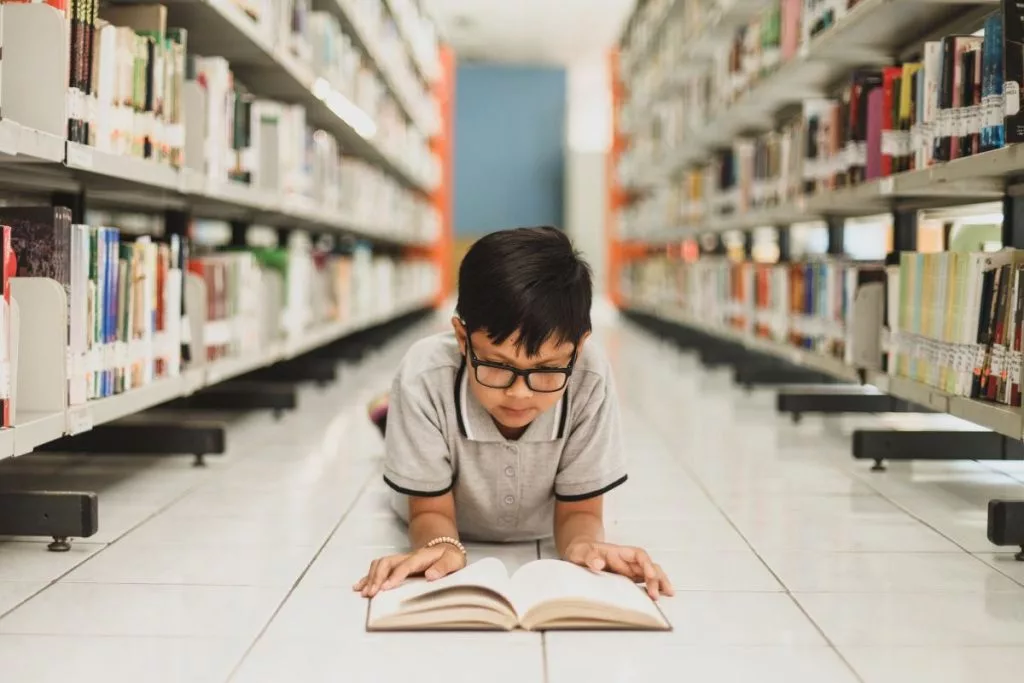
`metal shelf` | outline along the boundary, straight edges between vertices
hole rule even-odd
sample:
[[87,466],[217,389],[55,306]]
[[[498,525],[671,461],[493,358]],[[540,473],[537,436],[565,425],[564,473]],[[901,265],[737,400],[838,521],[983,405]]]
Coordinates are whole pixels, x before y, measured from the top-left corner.
[[434,81],[436,73],[436,65],[432,67],[431,57],[423,52],[422,44],[414,39],[415,31],[411,25],[408,16],[396,5],[395,0],[388,0],[387,4],[398,30],[406,46],[412,62],[424,83],[429,85]]
[[[377,71],[385,85],[403,110],[410,121],[426,136],[433,135],[436,129],[436,121],[429,120],[424,110],[416,105],[415,96],[402,86],[402,81],[395,76],[395,64],[386,58],[383,52],[378,47],[376,42],[370,39],[369,30],[359,16],[345,0],[323,0],[329,5],[333,4],[336,9],[332,10],[339,18],[350,36],[376,66]],[[409,42],[403,38],[403,41],[409,49]]]
[[244,11],[229,0],[169,0],[162,3],[168,7],[168,24],[189,28],[189,50],[198,54],[224,57],[231,63],[232,71],[257,95],[302,104],[306,109],[310,124],[332,133],[349,153],[367,160],[384,169],[411,188],[429,192],[429,184],[390,153],[380,140],[376,125],[370,116],[285,50],[276,48]]
[[888,211],[896,208],[919,209],[979,203],[1001,199],[1005,194],[1008,181],[1024,173],[1024,144],[1013,144],[1007,147],[953,160],[924,169],[909,171],[871,180],[858,185],[800,198],[797,202],[767,209],[712,218],[695,225],[685,225],[674,231],[659,230],[644,234],[640,239],[656,243],[681,239],[684,233],[717,233],[766,226],[785,227],[794,223],[818,220],[828,216],[865,216]]
[[[955,417],[1016,440],[1024,440],[1024,409],[950,394],[939,389],[908,378],[869,370],[866,374],[866,383],[891,396]],[[658,307],[631,305],[631,309],[699,330],[703,333],[739,344],[753,350],[780,358],[797,366],[817,371],[842,380],[859,383],[861,379],[859,369],[834,358],[795,347],[789,344],[749,336],[738,331],[706,324],[669,307]]]
[[690,132],[689,141],[671,152],[669,161],[644,176],[641,184],[653,184],[666,179],[686,167],[703,161],[716,149],[726,146],[741,134],[768,131],[774,126],[776,115],[785,107],[808,99],[822,96],[854,68],[891,64],[902,49],[918,36],[926,35],[972,9],[995,3],[991,1],[959,2],[952,0],[862,0],[847,15],[803,45],[799,53],[743,92],[734,102],[710,114],[705,124]]
[[124,393],[89,401],[84,404],[68,407],[64,412],[16,414],[16,426],[0,431],[0,459],[26,454],[41,445],[65,436],[89,430],[94,426],[129,416],[238,376],[303,354],[360,331],[430,306],[431,299],[424,300],[395,308],[392,312],[373,316],[365,320],[347,324],[331,323],[310,331],[290,344],[278,343],[262,353],[240,358],[228,358],[186,369],[178,376],[157,380],[150,384]]
[[414,245],[420,241],[402,237],[395,226],[373,225],[345,214],[342,210],[319,206],[311,199],[300,197],[284,197],[239,183],[215,182],[190,169],[178,169],[149,160],[112,154],[28,128],[10,120],[0,120],[0,179],[7,190],[50,194],[56,191],[74,192],[84,188],[96,203],[137,208],[187,208],[199,216],[228,220],[241,219],[284,227],[300,225],[349,234],[380,243],[396,245]]
[[641,310],[652,315],[681,324],[708,334],[743,346],[751,350],[782,359],[800,367],[824,373],[837,378],[852,382],[859,382],[859,375],[857,369],[844,363],[842,360],[780,342],[748,335],[737,330],[704,323],[670,307],[646,308],[633,306],[634,310]]

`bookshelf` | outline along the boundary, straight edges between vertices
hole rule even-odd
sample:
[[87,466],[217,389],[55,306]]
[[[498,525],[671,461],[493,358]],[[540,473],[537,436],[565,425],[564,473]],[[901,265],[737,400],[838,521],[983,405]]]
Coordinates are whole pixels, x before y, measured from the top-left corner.
[[[99,3],[91,0],[49,0],[45,3],[0,2],[3,57],[0,67],[0,224],[6,225],[0,271],[0,404],[6,411],[0,434],[0,459],[18,456],[264,369],[300,362],[312,353],[351,338],[380,339],[445,299],[451,290],[451,101],[455,62],[415,0],[299,2],[291,0],[184,0]],[[92,504],[84,493],[34,495],[62,519],[87,519],[60,512]],[[0,526],[3,535],[36,528],[15,513]],[[19,512],[22,499],[15,495],[4,509]],[[24,508],[24,519],[38,518],[38,508]]]
[[[609,250],[612,257],[612,298],[620,307],[848,382],[868,384],[896,398],[968,421],[1015,441],[1024,440],[1024,410],[1019,406],[1018,312],[998,301],[1016,301],[1017,256],[1024,247],[1022,135],[1016,99],[1023,79],[1019,8],[1011,2],[934,2],[930,0],[859,0],[847,4],[798,0],[699,0],[648,4],[630,21],[613,61],[616,144],[609,174]],[[944,211],[991,213],[995,202],[1002,226],[997,246],[981,243],[935,254],[918,250],[922,216]],[[844,254],[844,237],[854,237],[871,216],[888,217],[887,242],[872,262]],[[828,250],[810,257],[791,254],[792,233],[809,225],[827,232]],[[773,254],[764,252],[764,235],[770,235]],[[980,313],[982,296],[996,308]],[[709,37],[699,41],[680,40],[687,35]],[[947,228],[942,249],[952,249]],[[983,384],[971,387],[972,370]]]

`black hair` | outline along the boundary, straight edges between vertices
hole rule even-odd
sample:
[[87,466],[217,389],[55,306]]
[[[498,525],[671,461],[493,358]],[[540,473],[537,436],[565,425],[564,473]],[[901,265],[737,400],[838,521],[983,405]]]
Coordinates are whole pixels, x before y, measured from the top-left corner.
[[457,312],[470,332],[485,331],[493,343],[501,344],[518,331],[517,348],[524,348],[529,356],[535,356],[546,341],[553,338],[557,343],[578,343],[591,328],[592,281],[590,269],[562,230],[548,226],[509,229],[488,234],[474,243],[463,258],[459,272]]

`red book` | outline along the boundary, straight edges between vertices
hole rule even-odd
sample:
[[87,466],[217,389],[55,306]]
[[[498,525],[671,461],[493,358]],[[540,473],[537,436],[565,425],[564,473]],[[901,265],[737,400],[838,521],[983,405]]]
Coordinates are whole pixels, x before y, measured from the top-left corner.
[[892,174],[893,164],[893,158],[898,155],[898,147],[895,143],[895,137],[898,133],[898,126],[893,116],[894,104],[899,95],[895,87],[895,81],[901,78],[903,70],[901,66],[883,68],[883,84],[882,89],[883,95],[881,137],[881,176],[886,177]]

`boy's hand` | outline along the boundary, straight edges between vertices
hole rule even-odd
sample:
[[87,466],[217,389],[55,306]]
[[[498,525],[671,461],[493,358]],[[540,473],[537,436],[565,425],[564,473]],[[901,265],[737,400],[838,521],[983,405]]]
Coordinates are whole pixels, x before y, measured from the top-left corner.
[[424,548],[408,553],[392,555],[374,560],[367,574],[354,585],[353,589],[361,592],[362,597],[372,597],[382,590],[386,590],[396,587],[408,577],[422,574],[429,580],[435,580],[464,568],[466,564],[466,558],[458,549],[453,546],[442,543],[429,548]]
[[640,548],[600,542],[581,541],[571,543],[566,549],[564,559],[578,565],[597,571],[607,570],[630,578],[635,581],[644,583],[651,598],[656,600],[661,593],[670,596],[674,595],[674,590],[662,568],[652,561],[647,552]]

